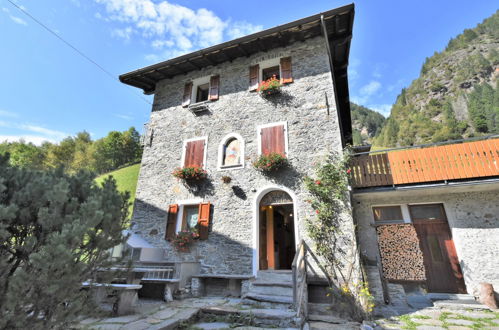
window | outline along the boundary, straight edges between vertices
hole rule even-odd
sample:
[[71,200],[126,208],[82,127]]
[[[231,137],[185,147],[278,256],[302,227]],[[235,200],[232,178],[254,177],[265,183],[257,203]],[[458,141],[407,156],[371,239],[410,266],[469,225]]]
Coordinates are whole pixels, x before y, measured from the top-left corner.
[[409,206],[411,217],[413,221],[422,220],[441,220],[446,221],[445,210],[444,212],[443,204],[427,204],[425,205],[411,205]]
[[278,153],[283,156],[287,157],[288,151],[287,122],[281,122],[279,123],[274,123],[266,125],[259,126],[257,129],[258,139],[258,151],[259,155],[263,154],[266,155],[272,153]]
[[373,211],[375,222],[404,222],[404,218],[402,212],[401,206],[397,205],[398,206],[385,206],[373,207]]
[[231,133],[224,137],[221,142],[219,146],[218,165],[218,169],[225,169],[244,168],[244,143],[242,138],[239,134]]
[[185,84],[184,89],[182,104],[183,107],[187,107],[193,103],[194,104],[207,101],[214,101],[218,100],[219,96],[220,77],[217,75],[213,76],[208,76],[200,78],[195,79],[192,81]]
[[282,84],[285,84],[293,82],[292,73],[292,68],[291,57],[285,57],[281,58],[276,58],[268,60],[263,61],[255,65],[250,66],[249,71],[249,79],[250,91],[254,91],[257,90],[259,83],[262,81],[270,79],[274,75],[280,80]]
[[179,231],[184,230],[197,231],[200,239],[207,239],[208,235],[211,209],[211,203],[199,201],[194,201],[186,201],[185,204],[173,204],[169,206],[166,226],[165,237],[166,240],[172,240]]
[[207,137],[202,137],[200,138],[195,138],[187,140],[184,143],[181,165],[183,167],[196,167],[205,168],[206,162],[206,151]]

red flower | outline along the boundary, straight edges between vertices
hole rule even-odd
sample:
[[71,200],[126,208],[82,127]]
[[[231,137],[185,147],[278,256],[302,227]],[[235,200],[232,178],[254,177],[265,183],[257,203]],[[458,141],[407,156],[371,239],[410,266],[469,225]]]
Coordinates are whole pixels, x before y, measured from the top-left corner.
[[322,184],[321,183],[320,179],[319,181],[318,179],[315,183],[318,185]]
[[316,210],[316,214],[319,214],[320,213],[319,210]]
[[351,169],[347,169],[346,173],[349,174],[351,173]]

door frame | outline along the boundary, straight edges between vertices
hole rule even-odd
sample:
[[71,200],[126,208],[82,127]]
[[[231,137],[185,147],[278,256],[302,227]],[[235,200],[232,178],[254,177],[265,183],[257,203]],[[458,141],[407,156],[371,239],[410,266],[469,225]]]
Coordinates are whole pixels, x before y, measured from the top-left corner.
[[293,217],[295,240],[295,250],[298,246],[300,241],[300,236],[298,228],[298,200],[296,194],[291,190],[283,186],[276,185],[272,185],[259,189],[256,193],[253,202],[253,242],[252,246],[253,254],[253,260],[252,265],[253,275],[256,276],[259,269],[259,246],[260,216],[260,203],[263,197],[268,193],[272,191],[282,191],[288,194],[291,198],[293,202]]

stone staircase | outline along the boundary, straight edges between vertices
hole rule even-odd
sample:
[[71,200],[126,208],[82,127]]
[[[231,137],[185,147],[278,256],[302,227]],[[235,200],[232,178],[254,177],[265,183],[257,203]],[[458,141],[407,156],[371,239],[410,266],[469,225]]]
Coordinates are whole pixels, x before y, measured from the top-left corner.
[[273,305],[274,308],[276,304],[289,308],[293,303],[293,295],[292,272],[291,270],[267,270],[265,271],[259,271],[255,280],[251,282],[248,293],[243,297],[246,303],[258,303],[264,305]]

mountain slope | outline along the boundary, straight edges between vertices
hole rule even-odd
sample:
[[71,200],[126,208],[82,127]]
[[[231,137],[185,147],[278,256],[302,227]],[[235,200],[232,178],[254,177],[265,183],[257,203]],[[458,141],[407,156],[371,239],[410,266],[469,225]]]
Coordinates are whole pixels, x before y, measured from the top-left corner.
[[358,105],[354,103],[350,103],[353,133],[353,145],[363,145],[372,143],[372,138],[381,132],[381,130],[386,120],[383,115],[373,110],[367,108],[363,106]]
[[413,81],[409,87],[402,90],[391,110],[391,114],[381,131],[374,140],[374,145],[378,147],[411,146],[410,145],[499,133],[499,11],[473,29],[466,29],[462,34],[451,40],[443,52],[437,52],[426,60],[422,67],[420,77]]

